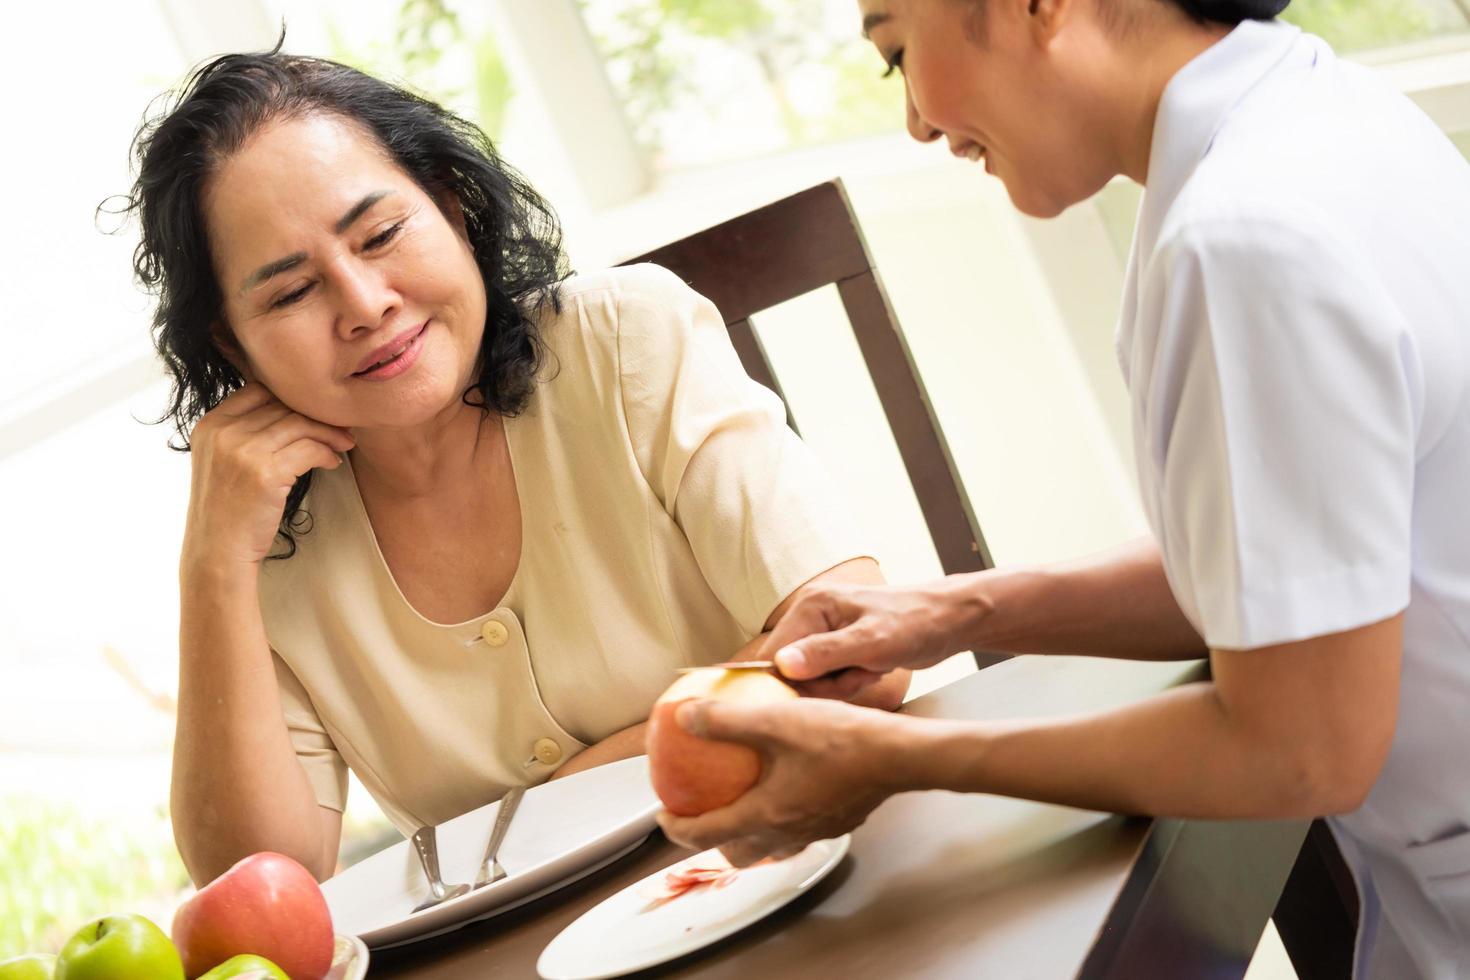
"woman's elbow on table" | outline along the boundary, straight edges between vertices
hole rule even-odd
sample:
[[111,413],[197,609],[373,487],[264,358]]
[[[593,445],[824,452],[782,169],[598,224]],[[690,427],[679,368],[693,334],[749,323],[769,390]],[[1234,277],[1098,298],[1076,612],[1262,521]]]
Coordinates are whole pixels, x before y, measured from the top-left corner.
[[296,860],[320,883],[335,874],[342,827],[342,812],[318,804],[315,809],[319,822],[320,836],[308,835],[306,840],[223,833],[220,828],[207,827],[197,820],[190,826],[179,820],[174,821],[175,843],[191,881],[200,889],[211,882],[244,858],[263,851],[274,851]]

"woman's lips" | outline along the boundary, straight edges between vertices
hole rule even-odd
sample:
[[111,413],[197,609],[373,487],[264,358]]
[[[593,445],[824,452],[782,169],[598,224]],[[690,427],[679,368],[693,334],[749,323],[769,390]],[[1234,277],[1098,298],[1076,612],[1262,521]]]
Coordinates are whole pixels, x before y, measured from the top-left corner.
[[355,373],[353,377],[365,380],[378,381],[388,380],[403,374],[413,366],[422,350],[427,326],[427,321],[412,338],[401,352],[391,359]]

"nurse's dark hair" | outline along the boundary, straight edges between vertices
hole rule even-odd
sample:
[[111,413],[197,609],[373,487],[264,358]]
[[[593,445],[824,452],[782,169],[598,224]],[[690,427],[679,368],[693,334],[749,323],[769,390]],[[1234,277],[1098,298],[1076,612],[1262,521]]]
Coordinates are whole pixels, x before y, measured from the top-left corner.
[[[151,109],[134,138],[132,154],[136,180],[119,211],[137,216],[142,231],[133,262],[136,279],[158,299],[152,322],[153,343],[172,380],[171,402],[159,421],[170,421],[177,432],[170,447],[188,452],[193,424],[245,382],[211,334],[223,321],[223,296],[213,268],[202,204],[202,191],[219,166],[267,123],[314,114],[332,114],[364,129],[441,208],[458,207],[486,289],[487,309],[479,376],[463,394],[464,403],[509,416],[525,408],[546,354],[536,324],[544,307],[560,309],[559,285],[568,274],[557,216],[525,180],[502,160],[484,131],[430,100],[339,63],[282,52],[284,33],[272,51],[221,56],[198,68],[158,111]],[[312,480],[310,471],[295,482],[283,511],[276,558],[295,554],[295,534],[309,530],[310,518],[300,507]]]
[[[1135,26],[1148,8],[1166,5],[1177,7],[1198,21],[1208,21],[1235,25],[1247,20],[1267,20],[1276,17],[1288,7],[1290,0],[1097,0],[1104,23],[1116,29],[1126,31]],[[984,16],[987,0],[968,0],[976,14],[970,23],[972,37],[984,41]]]
[[1237,24],[1246,20],[1264,20],[1274,18],[1286,9],[1291,0],[1169,0],[1182,8],[1197,19],[1233,24]]

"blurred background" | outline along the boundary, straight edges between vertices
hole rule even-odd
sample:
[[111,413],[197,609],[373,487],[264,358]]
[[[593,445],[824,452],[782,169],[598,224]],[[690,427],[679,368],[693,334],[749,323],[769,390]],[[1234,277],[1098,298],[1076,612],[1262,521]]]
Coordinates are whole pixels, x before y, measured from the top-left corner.
[[[1084,554],[1144,530],[1133,487],[1124,392],[1112,352],[1112,328],[1139,188],[1122,180],[1050,223],[1021,218],[983,170],[903,134],[903,90],[860,36],[854,0],[240,0],[224,5],[179,0],[85,0],[79,5],[20,4],[6,13],[10,47],[0,69],[8,132],[0,162],[6,206],[0,248],[0,508],[7,521],[0,590],[0,954],[54,949],[89,916],[129,908],[166,923],[187,882],[169,831],[167,803],[176,674],[177,555],[188,488],[188,458],[165,447],[171,432],[156,424],[167,390],[149,344],[149,302],[129,278],[135,231],[97,207],[130,186],[128,143],[150,103],[211,54],[270,47],[284,21],[289,50],[334,58],[404,82],[479,122],[560,211],[574,267],[594,270],[836,175],[845,181],[998,563],[1028,563]],[[932,578],[939,567],[834,293],[803,296],[757,324],[808,440],[852,493],[891,581]],[[1470,0],[1296,0],[1287,16],[1375,70],[1416,101],[1470,155]],[[397,838],[360,786],[353,785],[340,861],[347,865]],[[1292,976],[1269,933],[1252,975]],[[959,657],[918,678],[918,694],[973,669]]]

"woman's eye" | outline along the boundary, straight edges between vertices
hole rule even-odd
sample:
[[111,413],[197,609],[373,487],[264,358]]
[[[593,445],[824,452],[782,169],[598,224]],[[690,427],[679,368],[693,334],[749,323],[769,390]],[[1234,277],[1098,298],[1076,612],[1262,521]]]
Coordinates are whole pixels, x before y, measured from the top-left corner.
[[364,244],[364,248],[368,250],[373,250],[381,247],[385,245],[395,237],[402,227],[404,223],[400,222],[391,226],[380,233],[367,240]]
[[902,70],[903,49],[899,49],[892,54],[887,60],[888,67],[881,77],[887,78],[893,75],[894,73]]
[[313,287],[314,283],[307,283],[302,286],[280,297],[271,303],[271,309],[279,309],[294,304],[305,296]]

